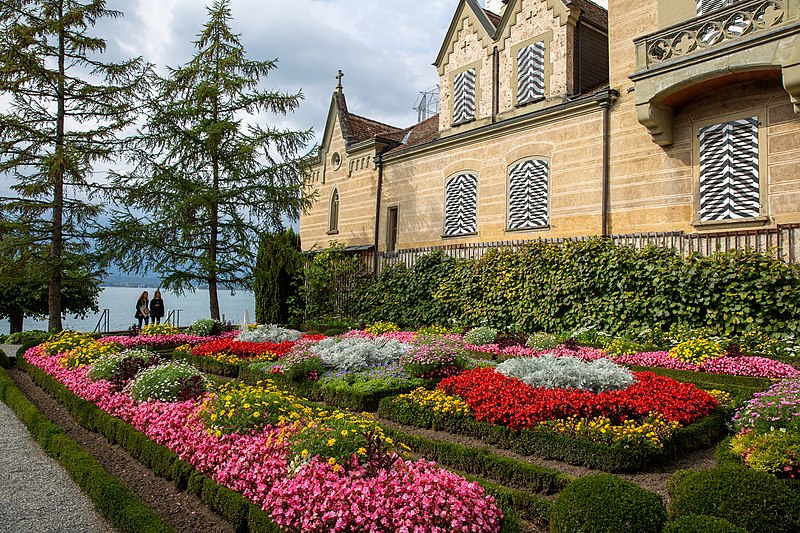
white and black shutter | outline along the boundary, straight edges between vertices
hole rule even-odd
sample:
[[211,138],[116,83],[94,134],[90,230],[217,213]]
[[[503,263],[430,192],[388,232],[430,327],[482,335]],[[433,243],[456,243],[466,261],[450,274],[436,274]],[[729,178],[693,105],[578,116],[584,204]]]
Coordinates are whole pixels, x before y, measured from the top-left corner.
[[518,86],[517,103],[521,105],[533,102],[544,98],[545,82],[544,76],[545,46],[544,41],[538,41],[532,45],[521,48],[518,52]]
[[760,216],[758,120],[755,116],[744,119],[708,126],[700,129],[700,220],[707,221],[748,218]]
[[471,121],[475,118],[476,69],[470,68],[456,75],[454,81],[454,98],[453,121],[456,125]]
[[514,230],[540,227],[548,225],[548,181],[549,167],[547,161],[533,159],[520,162],[511,167],[509,172],[508,229]]
[[449,236],[471,235],[477,233],[477,175],[470,173],[463,173],[455,176],[448,181],[445,188],[445,202],[444,235]]
[[717,10],[733,5],[738,0],[696,0],[696,9],[697,17],[711,12]]

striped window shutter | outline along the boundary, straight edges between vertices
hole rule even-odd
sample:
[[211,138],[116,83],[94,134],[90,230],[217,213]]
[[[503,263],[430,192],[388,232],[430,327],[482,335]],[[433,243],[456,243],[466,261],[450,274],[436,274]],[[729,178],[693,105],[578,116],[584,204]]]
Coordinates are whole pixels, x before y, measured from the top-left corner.
[[700,129],[700,220],[705,221],[747,218],[760,216],[759,167],[758,124],[757,116],[709,126]]
[[472,68],[456,75],[454,81],[454,97],[453,124],[459,124],[471,121],[475,118],[476,69]]
[[548,181],[549,169],[547,161],[531,159],[516,164],[510,169],[509,182],[508,229],[520,229],[541,227],[548,225]]
[[545,46],[544,41],[538,41],[532,45],[521,48],[518,52],[518,87],[517,104],[525,104],[539,100],[544,98],[544,86]]
[[697,16],[700,16],[722,8],[730,6],[737,2],[734,0],[696,0],[696,8]]
[[444,236],[450,236],[468,235],[477,233],[477,175],[469,173],[463,173],[457,175],[448,181],[445,188],[445,207]]

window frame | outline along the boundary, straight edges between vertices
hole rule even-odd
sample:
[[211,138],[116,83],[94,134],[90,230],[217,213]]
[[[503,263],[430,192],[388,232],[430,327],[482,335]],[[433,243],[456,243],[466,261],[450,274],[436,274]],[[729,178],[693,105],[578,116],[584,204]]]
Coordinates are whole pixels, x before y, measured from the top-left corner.
[[[547,100],[549,94],[550,82],[553,66],[550,60],[550,56],[552,47],[553,33],[551,30],[516,44],[512,46],[510,50],[512,67],[513,66],[511,75],[512,103],[515,108],[530,106]],[[528,102],[520,103],[518,98],[519,92],[519,66],[518,55],[520,49],[533,45],[538,41],[543,41],[544,49],[543,76],[543,97]]]
[[341,197],[338,190],[338,187],[334,187],[329,200],[329,207],[328,228],[327,235],[339,234],[340,208]]
[[386,214],[386,233],[385,252],[394,252],[397,248],[397,239],[399,231],[399,205],[392,205],[387,207]]
[[[450,117],[451,127],[457,127],[477,121],[480,115],[481,83],[480,85],[481,61],[476,61],[461,67],[450,72],[449,77],[451,92],[450,100],[451,104]],[[470,70],[475,70],[474,102],[475,101],[474,111],[472,117],[466,120],[456,122],[456,77]]]

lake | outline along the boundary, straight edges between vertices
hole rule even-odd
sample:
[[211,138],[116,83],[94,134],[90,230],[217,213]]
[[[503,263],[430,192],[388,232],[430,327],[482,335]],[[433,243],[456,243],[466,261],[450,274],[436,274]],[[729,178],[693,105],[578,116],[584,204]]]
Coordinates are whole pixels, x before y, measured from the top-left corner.
[[[138,321],[134,318],[135,304],[143,290],[147,290],[152,299],[155,288],[113,287],[104,287],[98,296],[100,313],[91,313],[83,319],[66,316],[63,320],[63,328],[90,332],[95,329],[104,309],[109,309],[109,326],[111,331],[126,330]],[[207,289],[199,289],[194,292],[187,292],[179,296],[167,290],[161,290],[165,306],[165,319],[171,310],[175,310],[179,326],[189,326],[195,319],[210,316],[209,305],[209,293]],[[226,320],[238,323],[243,320],[245,310],[248,311],[250,321],[255,322],[255,304],[254,293],[250,291],[237,291],[233,296],[229,290],[219,290],[220,312]],[[35,320],[27,317],[24,322],[24,330],[38,329],[47,330],[48,320]],[[3,320],[0,324],[0,334],[7,334],[9,330],[8,320]]]

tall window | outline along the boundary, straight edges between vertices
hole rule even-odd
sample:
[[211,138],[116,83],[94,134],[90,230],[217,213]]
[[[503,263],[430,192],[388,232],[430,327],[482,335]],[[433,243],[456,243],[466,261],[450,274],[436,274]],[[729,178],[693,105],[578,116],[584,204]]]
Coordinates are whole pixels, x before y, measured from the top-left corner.
[[518,86],[517,103],[521,105],[533,102],[544,98],[545,82],[544,74],[545,56],[545,45],[544,41],[538,41],[533,44],[519,49],[517,56],[518,78]]
[[529,159],[513,164],[509,170],[508,219],[508,229],[512,230],[536,228],[548,225],[548,186],[549,166],[547,160]]
[[739,0],[696,0],[696,6],[697,16],[700,16],[722,8],[730,6],[736,3]]
[[476,103],[476,68],[471,68],[456,75],[454,79],[454,87],[453,124],[456,125],[471,121],[475,118]]
[[396,248],[398,229],[398,207],[389,207],[387,211],[387,228],[386,251],[391,252],[395,250]]
[[329,218],[329,233],[338,233],[339,217],[339,196],[338,189],[334,189],[333,193],[331,197],[330,205]]
[[471,235],[477,233],[477,174],[466,172],[456,175],[446,182],[445,191],[444,236],[454,236]]
[[711,125],[700,129],[699,135],[700,153],[700,221],[710,221],[756,217],[760,215],[758,117],[751,117],[743,119]]

